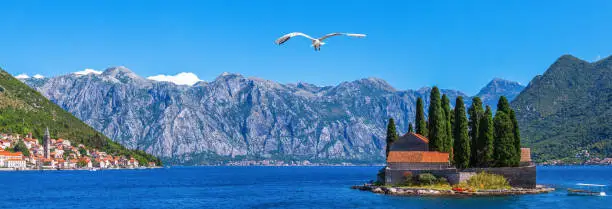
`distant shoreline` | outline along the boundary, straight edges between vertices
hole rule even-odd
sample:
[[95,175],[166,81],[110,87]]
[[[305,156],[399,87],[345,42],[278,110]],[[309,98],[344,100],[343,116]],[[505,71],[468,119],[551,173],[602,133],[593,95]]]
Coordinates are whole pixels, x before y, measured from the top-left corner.
[[126,168],[100,168],[74,169],[24,169],[4,168],[0,168],[0,172],[11,172],[30,171],[92,171],[113,170],[138,170],[155,169],[159,169],[164,167],[157,166],[155,167],[146,167]]

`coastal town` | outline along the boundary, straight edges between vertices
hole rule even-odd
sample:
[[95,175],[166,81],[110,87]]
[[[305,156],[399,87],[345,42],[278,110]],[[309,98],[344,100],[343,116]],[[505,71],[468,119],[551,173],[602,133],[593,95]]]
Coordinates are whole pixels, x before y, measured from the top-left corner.
[[122,169],[150,167],[156,167],[155,163],[151,162],[146,165],[141,165],[139,161],[129,156],[116,156],[94,149],[89,148],[82,144],[73,144],[70,140],[58,138],[52,139],[47,128],[42,140],[36,139],[30,133],[22,137],[18,134],[12,134],[0,133],[0,170],[63,170],[86,169],[92,170],[103,169]]
[[612,158],[602,158],[595,156],[591,155],[589,151],[587,150],[581,150],[577,152],[573,158],[563,159],[555,159],[546,161],[539,164],[537,165],[548,166],[553,166],[574,165],[602,165],[607,166],[612,165]]

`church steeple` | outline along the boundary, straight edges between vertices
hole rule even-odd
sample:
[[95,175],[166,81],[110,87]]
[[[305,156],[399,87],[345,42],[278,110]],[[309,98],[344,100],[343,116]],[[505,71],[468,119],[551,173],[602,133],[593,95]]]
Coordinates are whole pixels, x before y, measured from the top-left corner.
[[50,157],[50,136],[48,126],[45,131],[45,133],[43,137],[44,156],[47,159],[51,158]]

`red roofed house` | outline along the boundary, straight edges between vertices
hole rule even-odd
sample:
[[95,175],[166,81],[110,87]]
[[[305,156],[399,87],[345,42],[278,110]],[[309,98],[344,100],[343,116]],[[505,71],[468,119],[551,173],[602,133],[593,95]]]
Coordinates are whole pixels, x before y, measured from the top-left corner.
[[5,167],[11,168],[22,169],[26,167],[26,163],[21,152],[16,152],[14,153],[6,151],[0,151],[0,166]]
[[404,174],[408,172],[414,175],[425,172],[430,173],[452,173],[457,171],[449,162],[449,153],[429,151],[429,140],[424,136],[414,133],[407,133],[391,145],[389,153],[387,157],[387,165],[385,171],[385,184],[397,184],[405,182]]

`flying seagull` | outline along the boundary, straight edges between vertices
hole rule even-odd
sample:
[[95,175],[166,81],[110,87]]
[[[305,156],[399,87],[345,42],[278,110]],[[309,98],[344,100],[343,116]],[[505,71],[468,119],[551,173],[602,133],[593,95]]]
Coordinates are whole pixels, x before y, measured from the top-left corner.
[[312,40],[312,46],[314,47],[315,51],[320,51],[320,47],[325,44],[323,41],[325,39],[333,36],[344,35],[354,37],[363,38],[367,35],[363,34],[343,33],[331,33],[324,36],[320,38],[313,38],[308,35],[305,34],[300,32],[292,32],[281,37],[274,42],[279,45],[280,45],[284,43],[294,36],[302,36]]

